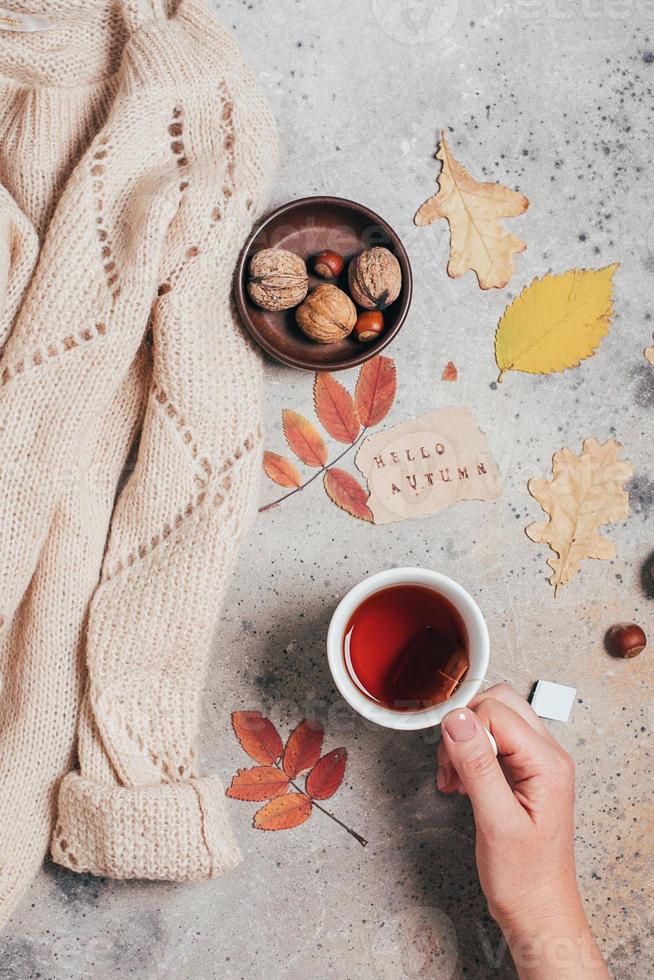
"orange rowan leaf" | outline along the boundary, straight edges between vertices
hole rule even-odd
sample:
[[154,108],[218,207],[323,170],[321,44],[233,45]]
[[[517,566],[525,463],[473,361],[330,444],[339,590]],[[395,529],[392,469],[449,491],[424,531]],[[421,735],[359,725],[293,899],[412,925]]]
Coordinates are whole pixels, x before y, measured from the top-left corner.
[[346,471],[335,467],[325,473],[324,486],[328,495],[333,502],[352,516],[362,520],[372,522],[372,514],[367,504],[368,495],[366,491],[356,478]]
[[274,766],[261,766],[248,769],[240,769],[233,778],[230,786],[226,791],[227,796],[238,800],[256,802],[273,799],[286,792],[289,786],[288,776]]
[[312,808],[312,801],[303,793],[288,793],[269,802],[254,814],[253,825],[256,829],[267,831],[276,831],[288,829],[298,826],[304,822],[311,816]]
[[263,452],[263,460],[262,464],[265,474],[275,483],[280,486],[287,488],[299,488],[301,485],[301,477],[297,468],[293,462],[285,457],[270,451]]
[[360,430],[360,423],[352,397],[348,391],[328,373],[317,373],[314,385],[314,401],[316,413],[320,421],[330,436],[342,443],[349,444],[355,442]]
[[365,426],[370,427],[378,424],[388,413],[393,403],[396,392],[396,371],[394,359],[382,356],[378,356],[364,363],[359,374],[355,391],[355,402],[360,420]]
[[231,717],[233,729],[242,747],[248,755],[256,761],[264,765],[271,765],[279,759],[283,750],[283,746],[281,738],[271,721],[261,715],[260,711],[234,711]]
[[291,449],[306,465],[316,468],[324,466],[327,461],[327,447],[319,432],[306,418],[292,410],[286,408],[282,413],[283,430],[288,444]]
[[337,748],[320,758],[308,775],[306,781],[306,791],[312,799],[323,800],[329,798],[336,792],[343,780],[347,758],[347,752],[345,748]]
[[458,371],[456,366],[453,361],[449,361],[443,370],[442,377],[442,381],[451,381],[453,382],[458,380]]
[[313,767],[320,756],[324,732],[320,723],[303,720],[290,735],[286,745],[283,758],[283,768],[288,777],[292,779],[302,772]]

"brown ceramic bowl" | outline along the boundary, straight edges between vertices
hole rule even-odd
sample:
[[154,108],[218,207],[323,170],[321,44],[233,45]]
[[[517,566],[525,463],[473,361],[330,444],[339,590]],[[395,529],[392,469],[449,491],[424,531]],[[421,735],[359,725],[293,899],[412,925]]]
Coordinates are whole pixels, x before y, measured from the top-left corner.
[[[310,371],[338,371],[354,367],[380,353],[399,332],[410,306],[412,294],[412,273],[407,253],[398,235],[378,214],[355,202],[335,197],[317,196],[289,202],[266,216],[253,231],[241,254],[236,270],[234,290],[237,307],[248,330],[261,347],[275,359],[289,366]],[[402,270],[402,288],[398,299],[384,311],[385,330],[378,340],[368,343],[359,342],[353,335],[333,344],[318,344],[304,335],[295,322],[295,309],[278,312],[265,311],[253,304],[247,292],[247,271],[250,257],[262,248],[279,247],[296,253],[307,261],[310,278],[309,289],[328,281],[347,291],[347,263],[364,249],[377,245],[387,247],[396,255]],[[313,256],[325,249],[335,250],[347,260],[343,274],[338,280],[325,280],[313,275]]]

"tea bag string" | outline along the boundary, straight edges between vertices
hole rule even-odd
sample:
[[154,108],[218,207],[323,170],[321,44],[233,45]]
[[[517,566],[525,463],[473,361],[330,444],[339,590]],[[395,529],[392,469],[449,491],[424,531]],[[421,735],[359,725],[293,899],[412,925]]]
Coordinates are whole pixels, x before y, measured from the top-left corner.
[[462,678],[458,686],[461,687],[465,684],[475,683],[484,684],[486,677],[471,677],[467,675],[463,678]]

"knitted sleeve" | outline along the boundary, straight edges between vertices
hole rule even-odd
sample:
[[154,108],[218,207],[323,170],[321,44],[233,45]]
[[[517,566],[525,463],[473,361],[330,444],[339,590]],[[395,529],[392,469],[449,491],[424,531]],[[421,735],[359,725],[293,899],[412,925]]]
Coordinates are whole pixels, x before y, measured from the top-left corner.
[[136,466],[116,506],[100,583],[89,611],[87,650],[88,681],[79,733],[79,770],[64,778],[59,797],[59,816],[52,842],[53,859],[71,868],[116,877],[143,877],[181,880],[216,876],[238,861],[238,850],[224,816],[222,787],[215,776],[199,776],[195,741],[202,684],[222,594],[243,533],[253,516],[260,449],[259,359],[246,340],[231,305],[231,275],[244,238],[262,201],[265,172],[273,152],[272,126],[262,111],[254,127],[247,84],[231,89],[228,74],[212,97],[176,106],[170,128],[173,151],[182,162],[182,197],[164,247],[158,298],[152,316],[152,379]]
[[53,828],[53,814],[60,782],[73,765],[83,681],[82,663],[88,602],[96,589],[118,480],[141,419],[149,359],[139,354],[94,435],[88,440],[88,452],[80,456],[79,471],[56,504],[46,541],[27,591],[13,619],[0,638],[0,667],[2,674],[0,704],[0,930],[44,860]]

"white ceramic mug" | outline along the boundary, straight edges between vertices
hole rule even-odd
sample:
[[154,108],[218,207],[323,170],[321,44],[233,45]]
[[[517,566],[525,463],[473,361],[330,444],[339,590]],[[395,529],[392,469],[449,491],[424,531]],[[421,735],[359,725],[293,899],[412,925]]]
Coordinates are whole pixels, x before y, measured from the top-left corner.
[[[352,588],[340,602],[331,619],[327,639],[328,661],[336,686],[347,703],[364,717],[384,727],[401,730],[417,730],[437,726],[451,710],[467,705],[478,691],[488,670],[490,647],[488,629],[481,610],[470,594],[460,585],[449,577],[431,570],[419,568],[396,568],[373,574]],[[345,665],[343,650],[345,631],[353,613],[367,597],[376,592],[395,585],[416,585],[430,588],[450,601],[462,618],[467,635],[467,649],[469,661],[469,670],[452,696],[443,702],[428,708],[412,711],[393,711],[367,698],[351,678]]]

